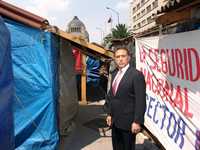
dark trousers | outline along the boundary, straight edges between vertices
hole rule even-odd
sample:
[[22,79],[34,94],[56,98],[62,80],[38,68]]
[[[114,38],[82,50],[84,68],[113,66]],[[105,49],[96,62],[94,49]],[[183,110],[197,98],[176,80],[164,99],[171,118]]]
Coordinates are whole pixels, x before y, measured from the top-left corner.
[[113,150],[135,150],[135,143],[136,135],[131,133],[131,131],[127,131],[122,129],[117,128],[113,123],[112,130],[112,140]]

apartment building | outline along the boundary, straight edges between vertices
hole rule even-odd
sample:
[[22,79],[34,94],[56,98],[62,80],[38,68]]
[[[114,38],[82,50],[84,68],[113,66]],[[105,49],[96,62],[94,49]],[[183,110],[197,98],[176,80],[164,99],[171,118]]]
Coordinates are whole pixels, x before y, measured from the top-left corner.
[[132,0],[132,1],[130,4],[130,16],[129,23],[131,30],[135,33],[139,33],[147,30],[150,28],[154,27],[156,24],[153,18],[153,14],[156,14],[157,10],[162,9],[160,8],[166,4],[168,0]]

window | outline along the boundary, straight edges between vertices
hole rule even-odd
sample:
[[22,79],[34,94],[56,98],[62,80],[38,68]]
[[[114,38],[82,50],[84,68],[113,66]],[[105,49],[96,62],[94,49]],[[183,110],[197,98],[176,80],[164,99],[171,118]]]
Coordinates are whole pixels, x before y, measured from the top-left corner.
[[144,26],[146,24],[146,20],[143,20],[142,22],[142,26]]
[[72,29],[71,27],[71,32],[81,32],[81,29],[77,27],[73,27]]
[[151,23],[152,21],[151,16],[147,18],[147,23]]
[[133,29],[136,29],[136,25],[134,25]]
[[137,26],[139,29],[141,27],[141,23],[138,23]]
[[132,11],[133,11],[134,14],[136,10],[136,7],[134,7]]
[[137,11],[140,7],[140,3],[138,3],[137,6]]
[[140,18],[140,13],[137,14],[137,19]]
[[158,0],[156,0],[152,3],[152,7],[155,8],[158,6]]
[[144,8],[141,12],[142,17],[145,13],[145,9]]
[[151,11],[151,5],[147,6],[146,10],[147,8],[147,13]]
[[145,0],[141,0],[141,5],[145,3]]
[[136,16],[134,16],[133,19],[133,21],[136,21]]
[[81,28],[77,28],[77,32],[81,32]]

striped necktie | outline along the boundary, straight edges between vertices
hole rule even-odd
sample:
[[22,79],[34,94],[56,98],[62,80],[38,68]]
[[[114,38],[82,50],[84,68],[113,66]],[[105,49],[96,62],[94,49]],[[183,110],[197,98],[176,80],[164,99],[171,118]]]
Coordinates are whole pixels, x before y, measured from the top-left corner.
[[119,71],[117,75],[114,80],[113,84],[112,85],[112,91],[114,95],[116,94],[120,80],[121,74],[122,76],[122,71]]

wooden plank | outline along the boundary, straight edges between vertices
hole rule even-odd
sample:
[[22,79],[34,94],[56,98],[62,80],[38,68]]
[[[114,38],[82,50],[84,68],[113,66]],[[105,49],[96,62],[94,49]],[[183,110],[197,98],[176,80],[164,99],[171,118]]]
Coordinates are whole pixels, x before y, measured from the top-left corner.
[[177,11],[170,12],[162,15],[157,18],[156,21],[157,24],[167,25],[170,24],[183,21],[188,20],[190,19],[191,15],[191,9],[190,8],[180,11],[177,12]]
[[64,38],[65,39],[70,40],[68,41],[74,42],[80,45],[85,47],[86,48],[93,50],[93,51],[102,55],[106,57],[113,58],[113,52],[109,50],[107,50],[94,44],[92,44],[88,42],[86,42],[86,40],[81,36],[76,36],[69,33],[63,31],[59,29],[55,30],[51,30],[51,28],[49,31],[54,33]]
[[86,75],[87,72],[86,71],[87,67],[86,69],[86,55],[82,54],[82,67],[83,71],[81,77],[81,104],[87,104],[86,92],[87,88],[86,90],[86,84],[87,80]]

